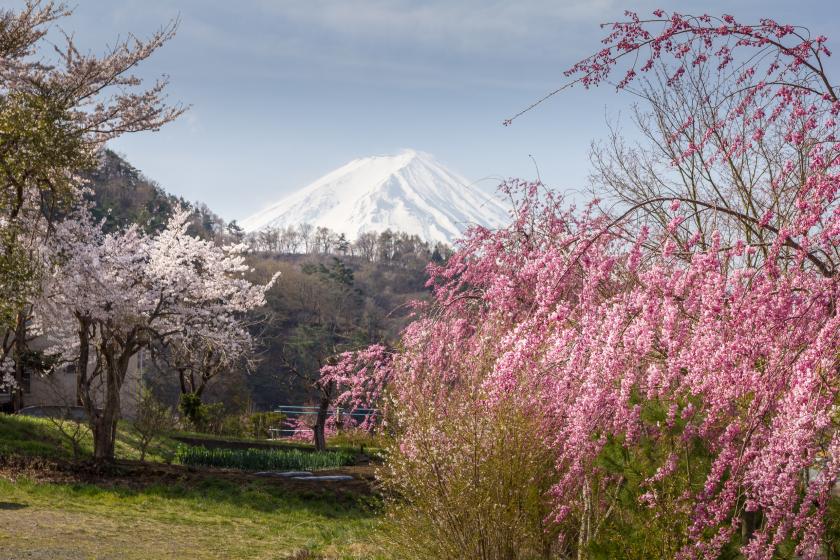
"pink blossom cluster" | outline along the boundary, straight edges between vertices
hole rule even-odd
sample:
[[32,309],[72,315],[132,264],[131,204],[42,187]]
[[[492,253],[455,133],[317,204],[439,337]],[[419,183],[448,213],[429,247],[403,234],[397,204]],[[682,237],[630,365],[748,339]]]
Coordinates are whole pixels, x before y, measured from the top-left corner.
[[[313,438],[313,423],[301,417],[296,417],[292,418],[287,418],[283,423],[285,438],[291,440],[306,443],[311,443]],[[325,437],[329,438],[338,434],[339,430],[338,420],[333,413],[326,419],[324,430]],[[357,426],[356,422],[351,416],[347,415],[342,418],[341,429],[351,429]]]
[[[797,540],[802,556],[818,557],[822,514],[840,471],[838,420],[840,320],[835,310],[840,290],[837,279],[805,266],[784,269],[774,260],[759,269],[741,266],[744,246],[724,250],[719,244],[692,253],[688,261],[668,254],[669,239],[646,240],[655,247],[640,258],[640,243],[625,243],[602,217],[571,215],[551,193],[540,199],[537,184],[511,184],[525,195],[514,224],[496,232],[475,228],[446,266],[431,268],[435,300],[426,313],[406,330],[391,367],[391,390],[401,411],[408,416],[432,409],[444,415],[459,405],[446,398],[468,376],[481,376],[489,398],[485,406],[515,402],[531,415],[543,418],[544,442],[555,451],[560,482],[553,488],[558,523],[572,513],[586,475],[598,470],[598,457],[609,437],[633,446],[643,438],[685,451],[700,442],[714,458],[701,487],[687,490],[680,503],[693,518],[685,557],[716,557],[740,522],[740,512],[760,510],[766,520],[743,551],[753,558],[766,557],[786,538]],[[673,455],[648,482],[651,492],[645,501],[656,508],[655,488],[677,468]],[[669,411],[662,424],[645,422],[640,411],[653,401]],[[402,436],[404,450],[414,447],[409,421]],[[805,482],[806,472],[818,473]]]
[[[709,91],[721,108],[718,121],[707,125],[700,142],[687,142],[682,149],[682,159],[701,154],[710,165],[716,158],[742,155],[765,135],[770,127],[782,126],[784,139],[794,146],[803,146],[817,134],[833,142],[836,138],[836,121],[840,106],[840,99],[826,74],[824,59],[831,55],[825,36],[811,37],[806,29],[766,19],[755,25],[742,24],[730,15],[715,17],[707,15],[694,16],[655,10],[652,19],[642,19],[633,12],[626,12],[627,20],[609,24],[610,33],[603,39],[604,48],[573,66],[564,74],[574,81],[566,85],[580,84],[588,88],[607,82],[617,70],[620,76],[617,89],[630,89],[647,73],[660,68],[671,87],[691,73],[726,84],[721,91]],[[817,148],[818,165],[831,165],[839,155],[836,144]],[[683,130],[696,124],[690,115],[674,132],[671,142],[679,142]],[[713,142],[713,136],[729,128],[736,128],[723,142]]]
[[[343,408],[350,413],[363,409],[370,409],[381,400],[385,387],[390,380],[391,370],[390,354],[382,344],[375,344],[358,351],[341,353],[321,368],[319,383],[323,386],[335,386],[339,392],[333,400],[334,406]],[[361,427],[366,427],[376,420],[375,415],[368,415]]]

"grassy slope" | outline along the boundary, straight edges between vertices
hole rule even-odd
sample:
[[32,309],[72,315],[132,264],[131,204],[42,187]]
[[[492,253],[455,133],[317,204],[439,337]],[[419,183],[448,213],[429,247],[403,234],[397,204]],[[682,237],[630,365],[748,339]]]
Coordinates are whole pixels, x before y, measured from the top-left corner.
[[[69,439],[62,435],[62,425],[65,431],[72,431],[77,425],[71,422],[61,424],[49,419],[0,414],[0,454],[15,454],[63,459],[73,459],[73,452]],[[256,440],[226,437],[187,432],[178,432],[154,441],[147,451],[146,462],[172,462],[178,446],[182,444],[177,438],[190,443],[203,442],[207,447],[256,448],[314,450],[312,444],[301,442]],[[379,454],[382,442],[371,437],[341,435],[330,439],[328,448],[333,451],[357,452],[363,447],[367,454]],[[116,458],[124,460],[140,460],[139,437],[128,422],[120,422],[116,445]],[[81,439],[82,459],[92,456],[92,438],[86,428],[82,427],[85,433]]]
[[[68,438],[62,435],[62,428],[69,433],[77,428],[74,422],[59,423],[49,419],[20,416],[0,415],[0,454],[15,454],[50,457],[60,459],[69,459],[73,457],[72,446]],[[115,450],[117,459],[136,460],[140,458],[139,435],[126,423],[120,423]],[[154,442],[147,451],[146,461],[161,462],[171,461],[178,443],[170,438],[163,438]],[[86,427],[80,427],[84,431],[79,443],[84,456],[92,456],[92,438]]]

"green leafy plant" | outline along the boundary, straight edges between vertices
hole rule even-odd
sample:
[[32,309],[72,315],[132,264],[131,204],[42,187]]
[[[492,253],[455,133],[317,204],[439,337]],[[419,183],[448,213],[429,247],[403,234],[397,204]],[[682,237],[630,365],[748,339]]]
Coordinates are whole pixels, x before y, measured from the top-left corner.
[[137,409],[137,416],[133,425],[139,436],[138,446],[140,453],[140,461],[145,461],[146,454],[153,441],[159,439],[167,432],[172,430],[175,426],[172,411],[169,407],[160,402],[148,388],[143,387]]
[[260,412],[247,415],[245,423],[247,430],[247,435],[256,439],[267,439],[271,437],[270,428],[280,428],[286,418],[284,414],[276,412]]
[[206,466],[247,470],[314,470],[335,468],[353,464],[354,456],[346,451],[314,452],[307,452],[294,449],[289,450],[281,449],[277,450],[257,449],[234,450],[230,449],[209,449],[199,446],[182,446],[177,449],[176,458],[179,463],[192,466]]
[[194,393],[185,393],[180,396],[179,406],[179,410],[183,418],[194,428],[198,430],[206,424],[206,418],[207,414],[205,405],[202,402],[200,397]]

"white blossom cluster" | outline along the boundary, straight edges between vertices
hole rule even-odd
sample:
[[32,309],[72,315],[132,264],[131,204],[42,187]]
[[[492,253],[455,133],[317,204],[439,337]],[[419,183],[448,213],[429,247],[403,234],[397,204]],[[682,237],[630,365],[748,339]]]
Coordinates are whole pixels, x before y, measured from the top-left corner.
[[18,386],[15,377],[15,365],[14,361],[11,357],[7,356],[0,361],[0,391],[9,392],[16,390]]
[[88,329],[94,348],[120,347],[120,351],[134,347],[138,349],[156,342],[164,344],[203,345],[234,355],[248,352],[253,342],[243,319],[244,314],[265,304],[265,291],[273,284],[256,285],[244,277],[249,268],[245,261],[245,245],[222,246],[188,235],[190,212],[181,208],[174,214],[163,231],[155,235],[144,234],[136,227],[106,234],[85,209],[58,225],[50,242],[51,254],[50,272],[46,275],[39,311],[42,317],[49,317],[51,345],[47,353],[69,360],[78,358],[80,326]]

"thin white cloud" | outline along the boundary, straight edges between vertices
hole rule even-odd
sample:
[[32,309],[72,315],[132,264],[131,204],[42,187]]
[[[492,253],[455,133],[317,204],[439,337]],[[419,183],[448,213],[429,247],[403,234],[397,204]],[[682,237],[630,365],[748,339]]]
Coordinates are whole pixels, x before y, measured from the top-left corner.
[[329,0],[284,1],[259,0],[260,7],[266,13],[300,26],[320,28],[332,34],[347,36],[355,40],[374,42],[384,40],[427,48],[455,50],[466,53],[473,53],[489,49],[495,52],[508,50],[519,51],[523,48],[531,48],[547,39],[557,40],[557,29],[573,24],[591,25],[621,15],[618,0],[522,0],[516,1],[484,0]]

